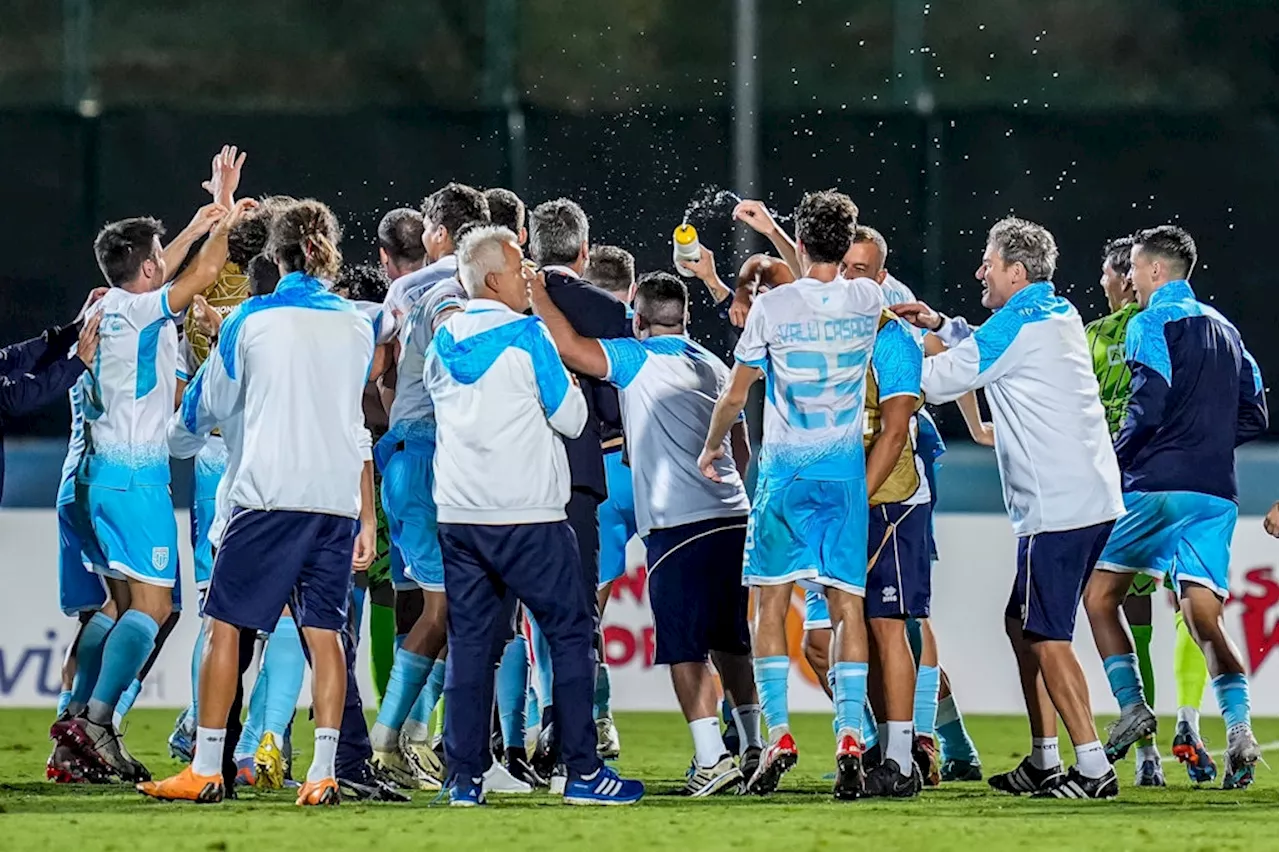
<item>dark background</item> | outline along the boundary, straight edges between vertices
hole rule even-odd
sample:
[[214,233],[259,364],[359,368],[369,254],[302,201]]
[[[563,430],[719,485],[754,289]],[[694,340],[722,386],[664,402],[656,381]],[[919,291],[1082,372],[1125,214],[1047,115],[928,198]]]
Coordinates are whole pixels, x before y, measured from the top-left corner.
[[[71,317],[87,291],[101,282],[90,252],[94,232],[109,219],[157,214],[175,234],[201,202],[209,158],[224,141],[249,151],[241,194],[284,193],[327,200],[344,222],[346,258],[371,261],[376,221],[390,206],[412,205],[447,180],[514,187],[529,204],[568,194],[588,210],[594,242],[614,242],[635,252],[640,270],[670,267],[670,233],[705,187],[735,189],[732,123],[735,3],[725,0],[692,4],[661,0],[503,0],[366,4],[328,0],[165,4],[164,11],[124,0],[15,0],[0,36],[0,342],[18,340]],[[759,194],[775,209],[789,212],[804,191],[835,186],[849,193],[891,243],[890,269],[920,295],[950,312],[982,319],[974,275],[988,226],[1010,212],[1044,223],[1054,232],[1062,255],[1055,281],[1089,321],[1105,312],[1097,282],[1103,241],[1162,221],[1180,223],[1195,235],[1202,259],[1192,281],[1199,295],[1236,323],[1262,368],[1273,412],[1277,366],[1277,8],[1275,2],[1171,0],[976,0],[962,4],[891,0],[760,0]],[[743,258],[724,204],[693,216],[727,283]],[[56,407],[6,427],[9,434],[65,435],[68,414]],[[694,334],[723,352],[733,341],[699,291]],[[953,435],[960,419],[947,411],[943,429]]]

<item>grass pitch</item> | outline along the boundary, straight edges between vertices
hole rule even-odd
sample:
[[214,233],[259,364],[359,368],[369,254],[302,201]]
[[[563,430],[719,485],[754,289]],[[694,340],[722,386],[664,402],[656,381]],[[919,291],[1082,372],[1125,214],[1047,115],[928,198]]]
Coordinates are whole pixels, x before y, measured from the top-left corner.
[[[912,801],[833,802],[829,795],[833,745],[829,717],[817,714],[792,717],[802,759],[772,798],[728,797],[691,801],[667,795],[681,784],[692,748],[686,727],[677,713],[628,713],[617,716],[624,749],[619,771],[645,779],[650,791],[641,805],[630,808],[568,808],[546,795],[494,798],[487,809],[451,809],[432,803],[433,794],[418,794],[411,805],[344,805],[327,810],[295,808],[292,793],[241,792],[241,799],[214,807],[150,802],[124,786],[62,787],[43,780],[50,712],[38,710],[0,710],[0,849],[144,852],[189,850],[324,851],[344,849],[410,850],[611,850],[846,849],[869,843],[880,849],[942,850],[975,849],[985,852],[1031,849],[1127,850],[1176,848],[1180,851],[1276,848],[1277,826],[1277,773],[1260,765],[1256,786],[1244,792],[1193,788],[1179,764],[1166,757],[1167,790],[1133,789],[1131,760],[1119,765],[1123,789],[1115,803],[1038,801],[992,793],[985,783],[947,784]],[[1028,746],[1025,720],[1013,717],[971,717],[967,720],[988,772],[1011,768]],[[159,776],[180,767],[166,756],[165,742],[175,713],[138,709],[131,714],[127,738],[131,750]],[[305,768],[309,759],[310,726],[301,720],[294,739],[302,748],[295,765]],[[1216,754],[1225,741],[1220,721],[1205,720],[1205,732]],[[1277,740],[1276,719],[1257,723],[1258,738],[1266,744]],[[1161,744],[1166,753],[1174,723],[1161,719]],[[1265,758],[1276,761],[1274,745]]]

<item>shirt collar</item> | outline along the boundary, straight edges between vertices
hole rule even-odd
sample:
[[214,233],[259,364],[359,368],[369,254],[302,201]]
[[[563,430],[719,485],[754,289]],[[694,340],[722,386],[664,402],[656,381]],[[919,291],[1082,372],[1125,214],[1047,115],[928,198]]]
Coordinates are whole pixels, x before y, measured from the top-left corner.
[[328,291],[331,285],[327,282],[309,275],[302,271],[296,271],[288,274],[280,279],[275,288],[276,292],[301,291],[313,290],[318,291]]
[[1050,281],[1039,281],[1028,285],[1013,295],[1006,303],[1004,307],[1016,309],[1042,302],[1054,296],[1055,292],[1054,284]]
[[458,262],[455,254],[451,254],[443,257],[425,267],[424,270],[438,270],[443,271],[456,270]]
[[511,314],[517,316],[522,316],[502,302],[495,300],[480,298],[473,298],[468,301],[464,311],[468,313],[491,312],[502,312]]
[[1195,295],[1187,279],[1179,279],[1168,282],[1153,292],[1149,300],[1148,306],[1168,302],[1184,300],[1195,300]]
[[566,276],[572,279],[578,279],[580,276],[570,267],[563,265],[554,264],[542,267],[543,272],[557,272]]

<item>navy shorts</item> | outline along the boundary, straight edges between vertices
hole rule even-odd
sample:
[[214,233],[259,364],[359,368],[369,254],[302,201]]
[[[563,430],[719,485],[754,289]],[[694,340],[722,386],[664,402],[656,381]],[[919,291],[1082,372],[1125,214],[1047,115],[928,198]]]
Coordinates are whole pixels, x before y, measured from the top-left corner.
[[743,655],[750,654],[750,637],[748,627],[748,589],[742,583],[742,570],[747,521],[746,517],[712,519],[664,529],[653,529],[645,540],[647,551],[649,594],[655,629],[655,664],[662,665],[705,661],[711,651]]
[[1006,617],[1020,621],[1025,636],[1032,640],[1072,641],[1076,615],[1085,585],[1100,557],[1114,525],[1114,520],[1078,529],[1035,534],[1018,538],[1017,568],[1014,585],[1005,613]]
[[215,556],[214,567],[203,614],[238,627],[272,632],[286,604],[292,609],[295,620],[302,626],[341,632],[345,628],[352,577],[352,556],[359,522],[350,518],[313,512],[234,510]]
[[865,600],[866,618],[929,618],[931,591],[931,506],[927,503],[911,505],[885,504],[870,508],[868,544],[868,574]]

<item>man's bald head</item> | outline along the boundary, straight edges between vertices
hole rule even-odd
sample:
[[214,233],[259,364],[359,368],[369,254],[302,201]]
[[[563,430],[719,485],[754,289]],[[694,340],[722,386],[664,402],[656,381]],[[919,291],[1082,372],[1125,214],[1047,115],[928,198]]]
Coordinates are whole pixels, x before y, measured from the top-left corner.
[[763,292],[774,287],[792,283],[796,278],[784,260],[765,254],[756,254],[748,258],[743,264],[738,275],[738,286],[750,286],[753,292]]

